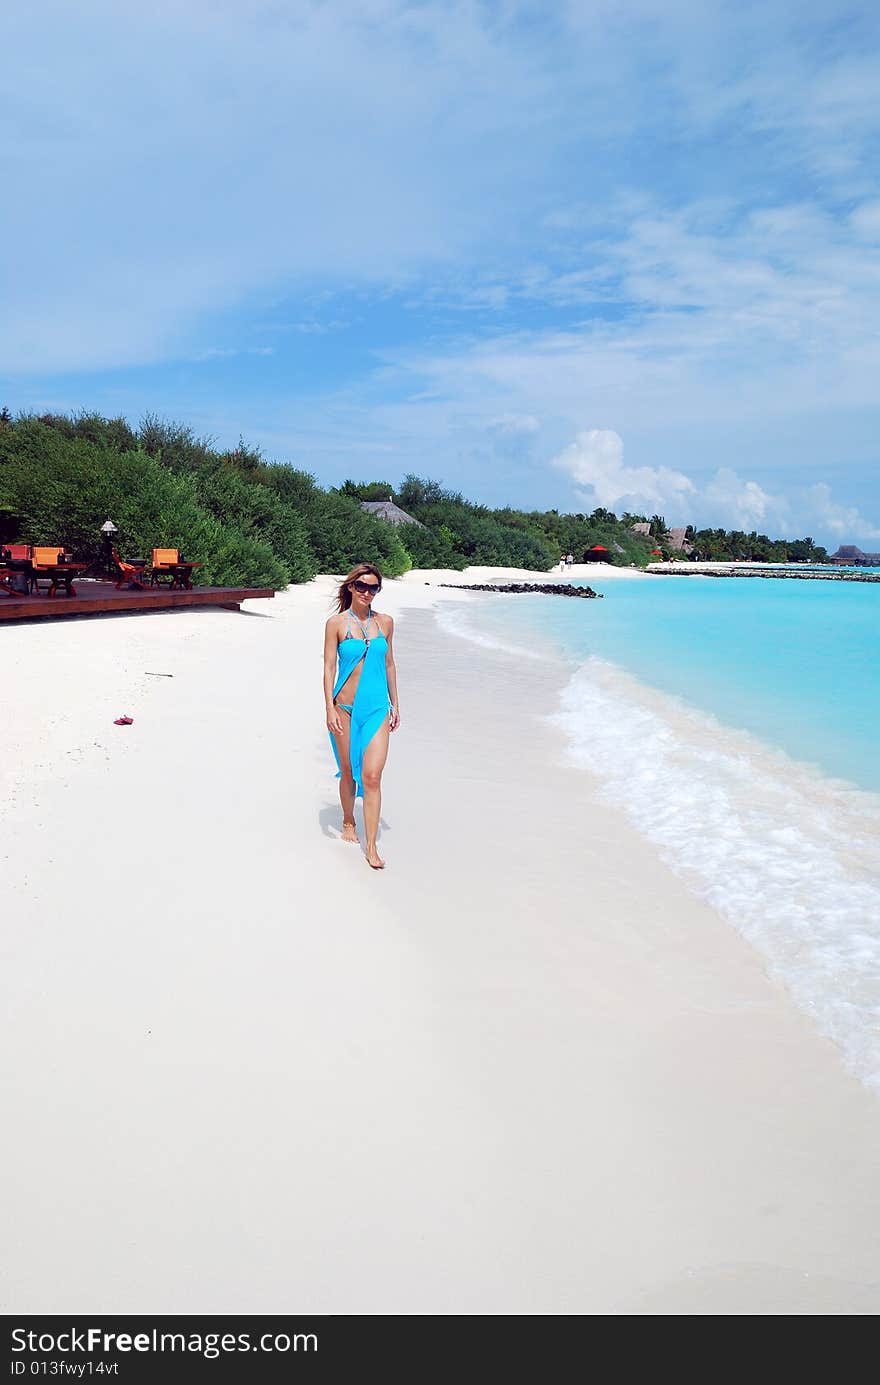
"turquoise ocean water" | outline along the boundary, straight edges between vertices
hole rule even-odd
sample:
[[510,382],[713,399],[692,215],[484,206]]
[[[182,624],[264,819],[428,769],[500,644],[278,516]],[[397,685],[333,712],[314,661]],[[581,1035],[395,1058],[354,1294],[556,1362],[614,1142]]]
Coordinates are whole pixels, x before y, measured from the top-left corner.
[[546,709],[567,737],[572,770],[600,780],[603,795],[616,803],[677,871],[762,953],[769,969],[839,1046],[849,1066],[880,1093],[880,680],[880,584],[659,576],[604,581],[599,570],[589,580],[604,600],[581,601],[551,596],[474,597],[441,612],[441,623],[462,637],[506,648],[525,658],[555,653],[566,665],[557,707]]

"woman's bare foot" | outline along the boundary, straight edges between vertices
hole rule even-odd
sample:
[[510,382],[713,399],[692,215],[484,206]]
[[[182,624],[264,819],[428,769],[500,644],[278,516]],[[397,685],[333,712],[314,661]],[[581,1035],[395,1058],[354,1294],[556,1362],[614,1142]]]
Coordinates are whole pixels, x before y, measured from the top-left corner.
[[349,843],[359,844],[356,825],[354,822],[343,822],[342,831],[342,840]]
[[367,862],[373,869],[381,869],[385,867],[386,862],[379,855],[375,846],[368,847],[365,854]]

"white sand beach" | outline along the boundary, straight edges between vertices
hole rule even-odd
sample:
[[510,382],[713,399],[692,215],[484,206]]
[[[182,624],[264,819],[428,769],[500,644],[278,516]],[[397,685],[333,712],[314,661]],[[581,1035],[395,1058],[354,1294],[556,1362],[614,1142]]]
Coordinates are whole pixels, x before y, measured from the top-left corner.
[[[564,732],[547,724],[560,692],[560,668],[460,641],[437,626],[436,604],[467,599],[439,582],[533,580],[535,573],[472,568],[466,574],[414,573],[384,586],[380,607],[394,615],[402,718],[385,771],[380,873],[338,837],[340,811],[321,699],[321,638],[333,586],[328,577],[244,608],[13,624],[0,630],[7,697],[0,737],[4,1053],[3,1266],[0,1305],[5,1313],[870,1314],[880,1310],[880,1102],[859,1084],[740,937],[682,883],[601,794],[601,784],[566,763]],[[585,567],[557,576],[648,581],[634,570]]]

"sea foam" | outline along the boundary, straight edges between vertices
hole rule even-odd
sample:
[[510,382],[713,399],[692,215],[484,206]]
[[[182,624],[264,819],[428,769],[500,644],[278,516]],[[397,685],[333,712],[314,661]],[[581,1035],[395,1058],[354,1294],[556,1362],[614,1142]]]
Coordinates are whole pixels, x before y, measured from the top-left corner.
[[601,780],[603,797],[615,801],[678,874],[721,913],[763,955],[769,971],[814,1018],[820,1031],[839,1046],[850,1069],[880,1093],[880,797],[836,781],[667,694],[648,688],[614,665],[593,657],[579,668],[561,694],[561,710],[549,718],[568,734],[572,762]]

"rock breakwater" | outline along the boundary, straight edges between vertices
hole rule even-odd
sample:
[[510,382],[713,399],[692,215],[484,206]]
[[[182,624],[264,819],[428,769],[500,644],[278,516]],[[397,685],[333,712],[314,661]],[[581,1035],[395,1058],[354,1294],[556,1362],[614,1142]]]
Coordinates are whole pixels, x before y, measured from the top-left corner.
[[601,598],[604,594],[598,593],[591,588],[559,583],[540,583],[469,584],[439,583],[440,586],[465,591],[482,591],[504,593],[552,594],[580,598]]
[[646,569],[648,576],[703,576],[723,578],[754,578],[800,580],[809,581],[880,582],[880,572],[873,573],[869,572],[862,573],[826,571],[798,571],[771,569],[745,568],[722,570],[707,568],[696,565],[692,568],[677,567],[666,570],[658,567]]

